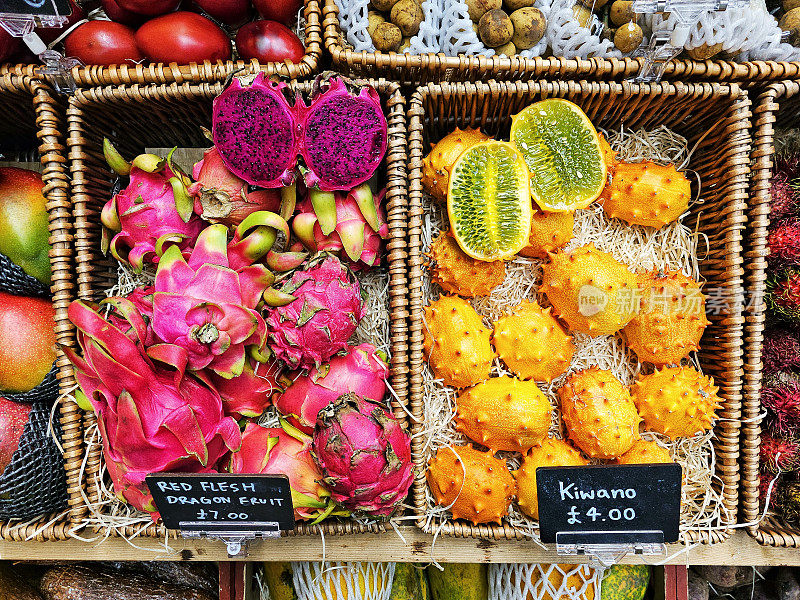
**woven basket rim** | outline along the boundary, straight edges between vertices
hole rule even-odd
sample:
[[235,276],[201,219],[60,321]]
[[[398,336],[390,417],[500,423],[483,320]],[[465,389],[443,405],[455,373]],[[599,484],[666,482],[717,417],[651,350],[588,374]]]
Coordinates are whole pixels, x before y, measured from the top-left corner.
[[[740,235],[745,225],[746,194],[749,145],[749,100],[746,92],[735,83],[723,84],[706,82],[694,83],[665,82],[640,84],[628,82],[512,82],[490,81],[486,83],[438,83],[418,87],[409,102],[409,152],[410,156],[409,195],[411,206],[409,232],[420,226],[422,190],[421,182],[422,160],[422,131],[426,100],[442,96],[452,101],[452,96],[485,98],[506,92],[510,96],[520,96],[529,92],[549,97],[572,91],[590,94],[602,91],[629,97],[636,93],[691,96],[698,98],[716,97],[729,99],[731,119],[739,111],[745,111],[735,117],[742,125],[736,133],[745,135],[746,139],[737,142],[738,149],[731,160],[741,173],[735,174],[726,195],[732,196],[730,209],[738,213],[734,224],[726,234],[725,254],[738,254],[730,237]],[[409,403],[416,423],[415,434],[424,420],[423,405],[424,399],[420,376],[414,373],[415,357],[422,357],[421,339],[416,336],[413,324],[421,308],[421,296],[418,303],[411,297],[410,350],[411,366]],[[448,521],[444,526],[434,528],[436,533],[450,536],[501,539],[524,539],[522,532],[506,523],[499,525],[473,525],[468,523]],[[742,365],[731,368],[733,384],[724,403],[733,423],[726,425],[734,430],[719,438],[719,446],[727,457],[736,459],[738,455],[738,421],[742,383]],[[415,438],[416,444],[412,444],[412,453],[415,463],[415,481],[412,489],[414,506],[418,517],[417,526],[427,533],[433,533],[425,524],[425,467],[419,441]],[[723,530],[705,531],[690,531],[685,534],[688,543],[718,543],[730,537],[733,531],[730,527]],[[728,477],[724,502],[732,514],[736,515],[738,506],[738,473]],[[739,315],[730,319],[729,330],[734,347],[741,348],[743,318]],[[409,276],[413,279],[421,275],[421,257],[416,242],[409,260]],[[738,245],[741,252],[741,240]]]
[[775,516],[769,516],[759,522],[762,511],[759,500],[759,474],[761,431],[761,409],[760,393],[762,381],[762,349],[765,327],[765,315],[764,293],[767,276],[768,236],[770,201],[770,182],[773,167],[774,145],[774,125],[780,108],[780,102],[797,96],[800,91],[800,81],[785,81],[767,86],[756,100],[754,110],[751,194],[749,210],[748,246],[745,255],[748,259],[748,290],[757,296],[757,302],[751,302],[752,308],[748,311],[745,329],[745,376],[742,429],[741,435],[742,475],[741,491],[742,499],[741,517],[745,523],[758,523],[747,528],[748,532],[762,545],[785,547],[800,547],[800,527],[791,526]]
[[[50,235],[51,288],[52,300],[55,310],[55,330],[57,343],[63,347],[75,347],[75,331],[65,313],[73,295],[72,213],[69,198],[69,179],[66,166],[66,149],[62,132],[64,112],[55,93],[50,87],[22,72],[7,72],[0,76],[0,93],[21,93],[29,95],[39,143],[38,150],[42,166],[43,194],[47,201]],[[67,539],[70,535],[70,517],[79,512],[80,469],[83,456],[83,433],[81,412],[75,404],[62,402],[58,407],[59,420],[62,427],[62,443],[68,495],[68,505],[64,512],[43,516],[31,522],[19,523],[0,523],[0,539],[18,541],[33,539],[37,541]],[[57,359],[59,387],[62,394],[75,384],[71,367],[60,348]]]
[[[386,195],[391,239],[386,243],[390,282],[389,296],[392,345],[392,386],[399,397],[399,401],[393,401],[393,413],[405,424],[408,420],[408,413],[405,407],[407,395],[407,303],[405,297],[405,216],[407,208],[406,177],[407,162],[405,100],[397,83],[384,80],[353,79],[356,84],[370,84],[381,95],[386,111],[389,130],[389,141],[387,151]],[[84,150],[79,138],[82,126],[81,107],[98,103],[117,103],[147,100],[155,101],[180,97],[196,97],[210,100],[224,89],[221,81],[216,83],[149,85],[112,86],[80,90],[72,97],[67,111],[69,128],[68,144],[73,180],[73,196],[75,203],[85,203],[85,194],[77,191],[76,186],[82,183],[84,167],[74,159]],[[289,535],[312,535],[321,532],[330,535],[386,531],[383,523],[362,525],[352,520],[341,521],[327,521],[315,526],[299,522]],[[163,537],[168,530],[160,524],[151,524],[142,531],[137,527],[124,531],[124,535],[143,535],[147,537]],[[85,210],[76,210],[76,231],[85,231],[89,225]],[[84,487],[99,471],[99,462],[89,459]],[[315,84],[308,82],[291,82],[294,88],[308,94]],[[79,264],[83,259],[80,250],[77,259]],[[84,291],[82,287],[77,293],[82,297]]]

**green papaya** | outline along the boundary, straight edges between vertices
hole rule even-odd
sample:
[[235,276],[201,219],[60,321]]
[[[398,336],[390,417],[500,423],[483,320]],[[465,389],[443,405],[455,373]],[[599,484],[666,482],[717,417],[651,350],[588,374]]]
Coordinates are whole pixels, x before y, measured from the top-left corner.
[[650,567],[646,565],[615,565],[606,570],[602,580],[600,600],[642,600],[646,594],[650,577]]
[[426,570],[418,567],[411,563],[397,563],[395,567],[395,572],[389,600],[428,600],[429,596],[429,591]]
[[298,600],[293,585],[293,581],[292,566],[290,562],[263,562],[265,582],[270,593],[271,600]]
[[440,570],[435,566],[429,566],[427,570],[432,600],[488,600],[488,580],[486,564],[449,563],[443,564],[444,570]]

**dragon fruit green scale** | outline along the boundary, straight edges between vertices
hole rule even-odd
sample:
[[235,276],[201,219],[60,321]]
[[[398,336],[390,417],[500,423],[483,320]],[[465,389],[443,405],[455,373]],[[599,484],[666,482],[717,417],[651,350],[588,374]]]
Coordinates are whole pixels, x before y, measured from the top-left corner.
[[189,370],[210,369],[222,377],[230,378],[241,375],[245,366],[248,346],[255,346],[259,351],[264,349],[267,337],[266,323],[255,308],[273,276],[264,265],[254,265],[238,272],[230,268],[227,250],[227,226],[213,224],[202,231],[187,263],[177,246],[170,247],[161,258],[155,280],[155,292],[153,296],[153,331],[160,340],[176,347],[174,351],[185,358]]
[[413,479],[411,460],[410,437],[400,423],[379,403],[349,392],[319,412],[314,432],[312,446],[314,459],[324,475],[324,481],[330,490],[333,500],[351,512],[377,517],[387,517],[394,513],[407,495]]

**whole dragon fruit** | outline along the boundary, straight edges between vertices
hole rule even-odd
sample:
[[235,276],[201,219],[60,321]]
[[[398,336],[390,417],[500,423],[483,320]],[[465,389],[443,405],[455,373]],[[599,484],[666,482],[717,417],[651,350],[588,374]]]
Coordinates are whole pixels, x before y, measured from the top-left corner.
[[194,209],[204,220],[229,225],[237,225],[248,215],[258,211],[279,212],[281,203],[281,193],[275,189],[261,190],[249,192],[246,182],[229,171],[222,160],[216,147],[212,147],[205,152],[203,159],[194,165],[192,176],[195,181],[188,188],[188,192],[195,200]]
[[375,401],[382,401],[386,392],[386,380],[388,369],[384,357],[380,356],[374,346],[365,343],[354,347],[347,347],[344,352],[335,356],[327,363],[312,369],[306,374],[299,374],[285,391],[276,398],[274,405],[286,418],[294,426],[306,433],[312,433],[320,410],[334,402],[341,396],[351,392]]
[[307,249],[312,252],[326,251],[339,254],[343,250],[348,258],[355,263],[360,262],[368,266],[373,266],[380,262],[382,241],[388,238],[389,231],[382,202],[384,191],[374,197],[368,185],[363,184],[346,195],[341,193],[325,192],[314,189],[309,190],[307,196],[298,206],[299,213],[295,215],[292,224],[293,231]]
[[110,250],[112,256],[121,262],[129,263],[136,272],[141,272],[145,262],[158,263],[161,249],[169,244],[175,244],[182,252],[191,248],[204,225],[201,219],[192,213],[185,222],[177,207],[174,186],[184,186],[179,177],[165,163],[159,171],[151,172],[133,166],[130,172],[130,184],[105,204],[101,214],[103,229],[102,248],[103,252]]
[[[293,93],[287,84],[268,81],[262,72],[248,85],[238,78],[214,100],[212,137],[222,159],[231,172],[250,184],[268,188],[285,186],[295,182],[298,170],[302,171],[306,184],[324,191],[348,190],[368,180],[383,160],[388,142],[387,124],[377,92],[371,87],[356,88],[351,82],[335,76],[317,78],[309,106]],[[298,155],[303,157],[304,166],[298,169]]]
[[322,476],[311,455],[311,438],[282,421],[279,428],[266,428],[254,423],[248,423],[243,432],[241,449],[231,454],[228,471],[232,473],[251,474],[284,474],[289,477],[295,520],[312,520],[316,523],[331,515],[337,507],[330,499],[330,492],[321,484]]
[[315,426],[312,448],[314,460],[323,472],[324,480],[336,502],[350,511],[375,517],[390,516],[399,506],[407,495],[413,479],[409,436],[399,422],[380,404],[351,393],[343,396],[320,412]]
[[351,271],[334,256],[323,254],[310,262],[306,269],[294,273],[278,291],[289,302],[283,306],[277,306],[269,310],[267,318],[270,346],[276,357],[293,369],[308,369],[322,364],[338,352],[346,348],[348,339],[353,335],[363,315],[363,305],[359,283]]
[[254,265],[235,271],[229,267],[227,244],[228,227],[218,224],[207,227],[199,236],[187,263],[177,246],[170,247],[161,258],[156,275],[153,299],[153,330],[157,337],[172,347],[169,351],[182,359],[190,370],[210,369],[222,377],[231,378],[242,374],[246,361],[246,351],[250,345],[260,352],[264,350],[267,338],[266,324],[256,308],[274,276],[264,265]]
[[229,451],[238,449],[241,443],[239,427],[235,420],[223,414],[221,398],[217,393],[170,363],[159,362],[144,351],[145,323],[130,301],[120,298],[109,300],[128,321],[135,334],[135,341],[107,321],[91,306],[81,301],[73,301],[67,314],[77,328],[79,344],[83,351],[83,358],[70,348],[63,349],[74,367],[78,383],[95,410],[103,442],[104,457],[117,495],[139,509],[155,513],[156,509],[145,483],[146,474],[162,472],[210,472]]

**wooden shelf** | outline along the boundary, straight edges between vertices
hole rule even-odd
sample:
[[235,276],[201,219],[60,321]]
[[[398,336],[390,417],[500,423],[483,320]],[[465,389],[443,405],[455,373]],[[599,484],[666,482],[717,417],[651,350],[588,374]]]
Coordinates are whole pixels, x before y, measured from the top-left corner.
[[[433,559],[442,562],[526,562],[530,563],[581,562],[578,558],[559,559],[553,550],[545,550],[533,542],[477,540],[439,537],[431,549],[433,538],[412,527],[401,528],[405,543],[395,532],[346,536],[326,536],[324,542],[324,556],[326,560],[420,562],[429,562]],[[0,558],[4,560],[34,559],[39,560],[192,560],[223,561],[229,560],[222,542],[175,539],[169,540],[169,550],[165,550],[163,542],[152,539],[137,539],[134,546],[122,539],[115,538],[93,543],[75,540],[42,543],[28,542],[0,542]],[[681,545],[669,545],[668,557],[627,557],[621,562],[658,564],[769,565],[800,565],[800,550],[793,548],[776,548],[761,546],[744,531],[736,531],[729,541],[712,546],[695,546],[686,551]],[[251,542],[246,560],[261,561],[311,560],[318,561],[323,559],[323,541],[318,535]]]

